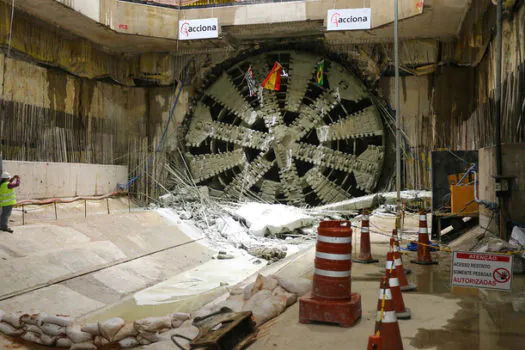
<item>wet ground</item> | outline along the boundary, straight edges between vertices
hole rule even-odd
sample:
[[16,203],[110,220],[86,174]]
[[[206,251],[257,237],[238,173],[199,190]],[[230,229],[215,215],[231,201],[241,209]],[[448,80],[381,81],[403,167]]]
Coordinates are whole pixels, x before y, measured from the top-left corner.
[[[450,282],[450,271],[452,254],[444,252],[433,253],[433,258],[439,261],[439,265],[423,266],[410,263],[410,259],[415,257],[416,253],[411,252],[404,255],[403,262],[413,271],[407,278],[418,286],[416,291],[403,293],[406,306],[412,310],[412,320],[398,321],[405,349],[452,349],[485,350],[520,349],[525,348],[525,313],[513,312],[511,300],[525,291],[525,275],[513,276],[512,291],[508,292],[451,287]],[[352,291],[361,293],[363,314],[361,319],[354,327],[345,329],[337,326],[322,324],[303,325],[298,322],[299,305],[294,305],[270,325],[262,327],[261,336],[257,343],[251,346],[249,350],[268,349],[366,349],[369,336],[373,334],[374,328],[379,282],[381,276],[380,267],[384,265],[383,253],[389,248],[385,243],[375,243],[372,248],[381,263],[368,265],[354,264],[352,271]],[[313,276],[311,270],[307,277]]]

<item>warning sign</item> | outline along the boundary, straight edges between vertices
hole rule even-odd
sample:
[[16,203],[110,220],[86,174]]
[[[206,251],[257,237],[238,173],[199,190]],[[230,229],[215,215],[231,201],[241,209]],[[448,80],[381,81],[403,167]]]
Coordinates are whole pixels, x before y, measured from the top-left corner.
[[505,290],[511,290],[512,270],[512,256],[487,253],[465,252],[454,252],[452,266],[452,285],[457,286]]

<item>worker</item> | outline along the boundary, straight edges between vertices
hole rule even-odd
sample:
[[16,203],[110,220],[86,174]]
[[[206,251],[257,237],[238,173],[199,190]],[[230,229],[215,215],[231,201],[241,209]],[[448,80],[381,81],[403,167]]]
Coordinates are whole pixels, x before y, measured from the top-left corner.
[[12,211],[13,206],[16,205],[16,200],[14,188],[18,187],[20,184],[20,177],[16,174],[13,178],[8,172],[3,172],[1,176],[0,183],[0,206],[1,210],[0,219],[0,230],[6,232],[13,233],[12,229],[8,227],[8,221]]

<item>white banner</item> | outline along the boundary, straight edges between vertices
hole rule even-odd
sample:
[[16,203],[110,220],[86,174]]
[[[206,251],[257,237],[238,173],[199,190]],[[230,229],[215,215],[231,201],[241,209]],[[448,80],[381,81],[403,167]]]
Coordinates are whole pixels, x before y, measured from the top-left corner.
[[512,272],[512,256],[499,254],[482,253],[474,252],[453,252],[452,271],[451,277],[453,286],[458,286],[476,288],[507,290],[511,290]]
[[190,40],[201,39],[218,38],[219,32],[218,18],[206,18],[208,19],[186,20],[179,20],[179,34],[178,36],[179,40]]
[[355,30],[363,30],[371,28],[371,8],[361,8],[359,9],[344,9],[328,10],[327,15],[327,30],[330,31]]

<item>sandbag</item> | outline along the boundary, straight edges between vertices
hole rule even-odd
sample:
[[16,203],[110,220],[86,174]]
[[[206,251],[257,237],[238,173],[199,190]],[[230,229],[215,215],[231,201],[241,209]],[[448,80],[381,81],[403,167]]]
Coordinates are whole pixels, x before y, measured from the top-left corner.
[[254,295],[251,299],[247,301],[243,307],[243,311],[252,311],[254,320],[258,326],[275,317],[284,311],[286,307],[286,302],[284,302],[279,298],[274,297],[271,291],[267,290],[261,290]]
[[51,323],[45,323],[40,326],[41,330],[46,334],[53,336],[65,335],[66,333],[66,327],[61,326]]
[[255,283],[255,282],[249,284],[244,288],[243,295],[244,300],[248,300],[253,296],[252,291],[254,287]]
[[13,327],[10,323],[5,322],[1,321],[3,322],[0,322],[0,332],[6,335],[14,337],[21,335],[24,332],[23,329]]
[[131,337],[135,337],[138,333],[138,332],[135,328],[133,323],[128,323],[123,326],[111,340],[115,342],[118,342],[123,339]]
[[281,301],[281,303],[285,305],[285,307],[288,307],[295,303],[297,299],[297,295],[293,293],[290,293],[283,289],[282,287],[278,286],[272,293],[273,296]]
[[82,342],[84,343],[73,344],[75,345],[71,346],[70,350],[97,350],[97,347],[92,343],[94,342]]
[[100,336],[95,336],[94,341],[93,339],[93,344],[98,347],[102,347],[110,343],[110,341],[104,337],[99,335]]
[[120,347],[123,348],[131,348],[140,345],[140,344],[136,338],[134,337],[129,337],[122,339],[118,342]]
[[43,344],[39,334],[38,334],[31,332],[24,332],[21,337],[23,339],[26,341],[39,344]]
[[11,313],[7,313],[2,317],[3,321],[8,323],[12,325],[12,326],[16,328],[20,328],[22,325],[21,318],[27,314],[20,312],[13,312]]
[[100,335],[107,339],[107,340],[111,340],[125,324],[125,322],[122,318],[116,317],[114,317],[103,322],[99,322]]
[[221,303],[221,306],[230,308],[232,311],[236,312],[240,312],[245,302],[244,296],[242,295],[230,295],[225,301]]
[[0,309],[0,323],[3,319],[4,314],[5,316],[5,312],[4,311]]
[[44,333],[40,336],[41,342],[41,344],[48,346],[54,346],[57,340],[57,337],[55,336],[51,336]]
[[177,328],[181,326],[185,321],[189,320],[191,316],[187,313],[183,313],[177,312],[178,313],[174,313],[170,314],[171,320],[171,327],[173,328]]
[[140,345],[150,345],[152,342],[144,338],[140,335],[136,337],[136,338]]
[[172,322],[172,318],[169,314],[168,316],[158,317],[150,317],[143,319],[135,321],[134,324],[135,328],[140,332],[156,332],[164,328],[171,328]]
[[55,315],[53,316],[49,316],[43,317],[43,322],[46,323],[51,323],[56,324],[60,326],[66,327],[71,325],[72,321],[70,317],[66,315]]
[[159,341],[159,337],[157,333],[149,332],[141,332],[137,337],[137,338],[141,337],[139,338],[145,339],[151,342],[152,343]]
[[299,296],[303,296],[311,290],[312,286],[312,281],[304,278],[286,278],[276,277],[279,283],[279,285],[287,291],[295,294]]
[[30,325],[24,325],[23,327],[24,331],[29,332],[35,333],[39,335],[40,337],[43,333],[43,332],[38,326],[32,325],[28,324]]
[[[91,324],[86,326],[81,327],[78,325],[73,325],[66,328],[66,335],[75,343],[81,343],[85,342],[92,341],[94,335],[98,335],[98,324]],[[86,332],[85,329],[88,329],[95,332],[95,334],[90,332]]]
[[[88,333],[94,336],[99,335],[100,335],[99,323],[92,323],[83,326],[80,328],[82,332]],[[69,330],[69,327],[68,328]]]
[[59,337],[56,342],[56,347],[63,348],[69,348],[74,344],[72,340],[67,337]]
[[21,315],[20,321],[21,319],[21,323],[39,326],[43,324],[43,319],[48,316],[47,315],[46,313],[35,313],[31,314],[26,314],[22,316]]

